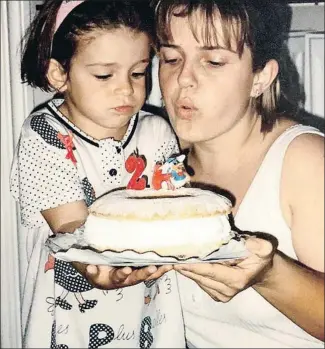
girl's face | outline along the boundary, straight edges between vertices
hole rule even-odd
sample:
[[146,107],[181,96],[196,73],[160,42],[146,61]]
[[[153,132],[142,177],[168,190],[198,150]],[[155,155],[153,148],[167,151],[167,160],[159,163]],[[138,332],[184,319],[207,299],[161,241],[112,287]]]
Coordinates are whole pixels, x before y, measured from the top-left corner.
[[[213,44],[206,46],[199,34],[198,41],[194,38],[187,18],[173,16],[171,23],[171,30],[173,41],[162,44],[160,52],[160,85],[168,114],[172,124],[178,136],[182,139],[191,143],[206,141],[214,139],[234,128],[237,124],[246,122],[251,114],[249,103],[253,83],[252,60],[250,52],[246,47],[241,58],[236,52]],[[200,16],[196,14],[197,18],[195,25],[196,33],[204,33]],[[217,16],[215,22],[219,38],[222,31]]]
[[127,28],[120,28],[111,30],[96,30],[84,36],[79,43],[76,54],[71,62],[71,68],[67,77],[67,82],[64,88],[66,102],[61,109],[80,129],[97,139],[112,137],[116,139],[121,139],[126,131],[130,118],[140,110],[145,100],[145,93],[146,72],[149,62],[150,52],[149,37],[144,33],[134,32]]

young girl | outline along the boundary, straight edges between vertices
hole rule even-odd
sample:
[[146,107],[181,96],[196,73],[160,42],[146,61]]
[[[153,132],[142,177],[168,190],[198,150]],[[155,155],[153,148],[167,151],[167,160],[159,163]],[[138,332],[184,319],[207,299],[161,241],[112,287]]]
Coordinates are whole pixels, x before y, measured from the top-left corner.
[[159,0],[156,9],[160,47],[160,84],[168,115],[178,136],[191,144],[187,162],[194,172],[192,181],[214,185],[231,193],[236,200],[233,209],[235,226],[243,231],[271,233],[278,242],[278,249],[267,240],[252,237],[246,241],[251,254],[245,260],[226,265],[218,264],[174,265],[181,274],[179,280],[188,348],[324,348],[324,134],[313,128],[299,124],[287,113],[278,113],[280,92],[279,63],[284,34],[281,30],[283,15],[287,10],[285,2],[245,0],[173,0]]
[[29,259],[24,290],[22,311],[24,347],[37,348],[88,348],[108,347],[117,348],[184,347],[184,337],[179,300],[173,272],[167,273],[156,281],[141,282],[153,273],[158,276],[163,274],[149,268],[131,272],[130,268],[117,272],[112,269],[106,281],[108,291],[99,290],[92,285],[68,263],[53,259],[44,245],[47,238],[54,233],[74,232],[87,218],[87,208],[97,197],[113,188],[127,185],[134,173],[126,171],[125,164],[129,156],[140,156],[146,160],[146,167],[140,177],[150,181],[155,162],[163,161],[178,150],[177,140],[165,120],[141,111],[146,97],[146,81],[151,54],[152,15],[148,7],[140,2],[123,0],[99,1],[64,1],[50,0],[45,3],[29,29],[21,64],[21,75],[24,82],[47,91],[55,89],[62,97],[51,100],[44,108],[31,114],[24,123],[12,169],[11,192],[20,205],[22,224],[29,229],[26,237]]

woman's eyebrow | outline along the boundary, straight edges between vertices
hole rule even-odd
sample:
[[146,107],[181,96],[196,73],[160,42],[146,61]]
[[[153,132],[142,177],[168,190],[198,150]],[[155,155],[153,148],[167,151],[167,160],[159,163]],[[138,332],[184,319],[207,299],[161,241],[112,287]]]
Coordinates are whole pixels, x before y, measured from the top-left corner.
[[218,45],[219,46],[212,46],[208,45],[210,46],[203,46],[199,48],[202,51],[208,51],[219,50],[228,51],[228,52],[236,54],[237,52],[229,48]]
[[[206,51],[221,50],[236,54],[237,54],[237,52],[229,48],[218,45],[213,45],[215,46],[209,45],[205,45],[203,46],[199,46],[198,49],[200,51]],[[180,50],[182,50],[182,47],[178,45],[167,43],[161,43],[160,46],[160,48],[170,48]]]
[[218,46],[212,46],[208,45],[210,46],[204,46],[200,47],[200,50],[207,50],[209,51],[214,50],[223,49],[222,47]]
[[160,43],[160,47],[172,48],[176,49],[180,49],[181,47],[177,45],[168,43]]

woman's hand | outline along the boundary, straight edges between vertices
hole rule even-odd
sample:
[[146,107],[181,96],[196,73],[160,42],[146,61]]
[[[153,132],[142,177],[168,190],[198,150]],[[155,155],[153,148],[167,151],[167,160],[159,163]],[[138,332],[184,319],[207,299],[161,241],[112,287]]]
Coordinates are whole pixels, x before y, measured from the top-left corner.
[[277,245],[276,241],[269,241],[264,239],[253,237],[249,237],[246,241],[246,246],[250,253],[250,255],[244,259],[238,260],[234,260],[222,263],[179,264],[174,266],[174,269],[193,280],[216,301],[227,302],[231,299],[238,293],[251,286],[262,281],[267,276],[267,272],[272,268],[273,260],[273,256],[276,250]]
[[172,265],[167,265],[159,267],[153,265],[137,269],[133,269],[130,267],[123,267],[117,268],[105,265],[91,265],[78,262],[73,262],[72,264],[95,288],[107,290],[130,286],[134,285],[147,280],[157,279],[165,273],[173,269]]

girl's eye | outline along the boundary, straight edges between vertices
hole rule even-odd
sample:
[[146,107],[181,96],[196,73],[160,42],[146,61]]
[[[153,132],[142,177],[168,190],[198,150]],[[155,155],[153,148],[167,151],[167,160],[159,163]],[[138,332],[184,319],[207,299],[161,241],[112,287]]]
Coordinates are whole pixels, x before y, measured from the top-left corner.
[[106,80],[112,77],[112,75],[110,74],[106,75],[95,75],[95,78],[99,80]]
[[140,79],[144,77],[145,77],[146,73],[147,72],[134,72],[133,74],[132,72],[132,77],[136,79]]

